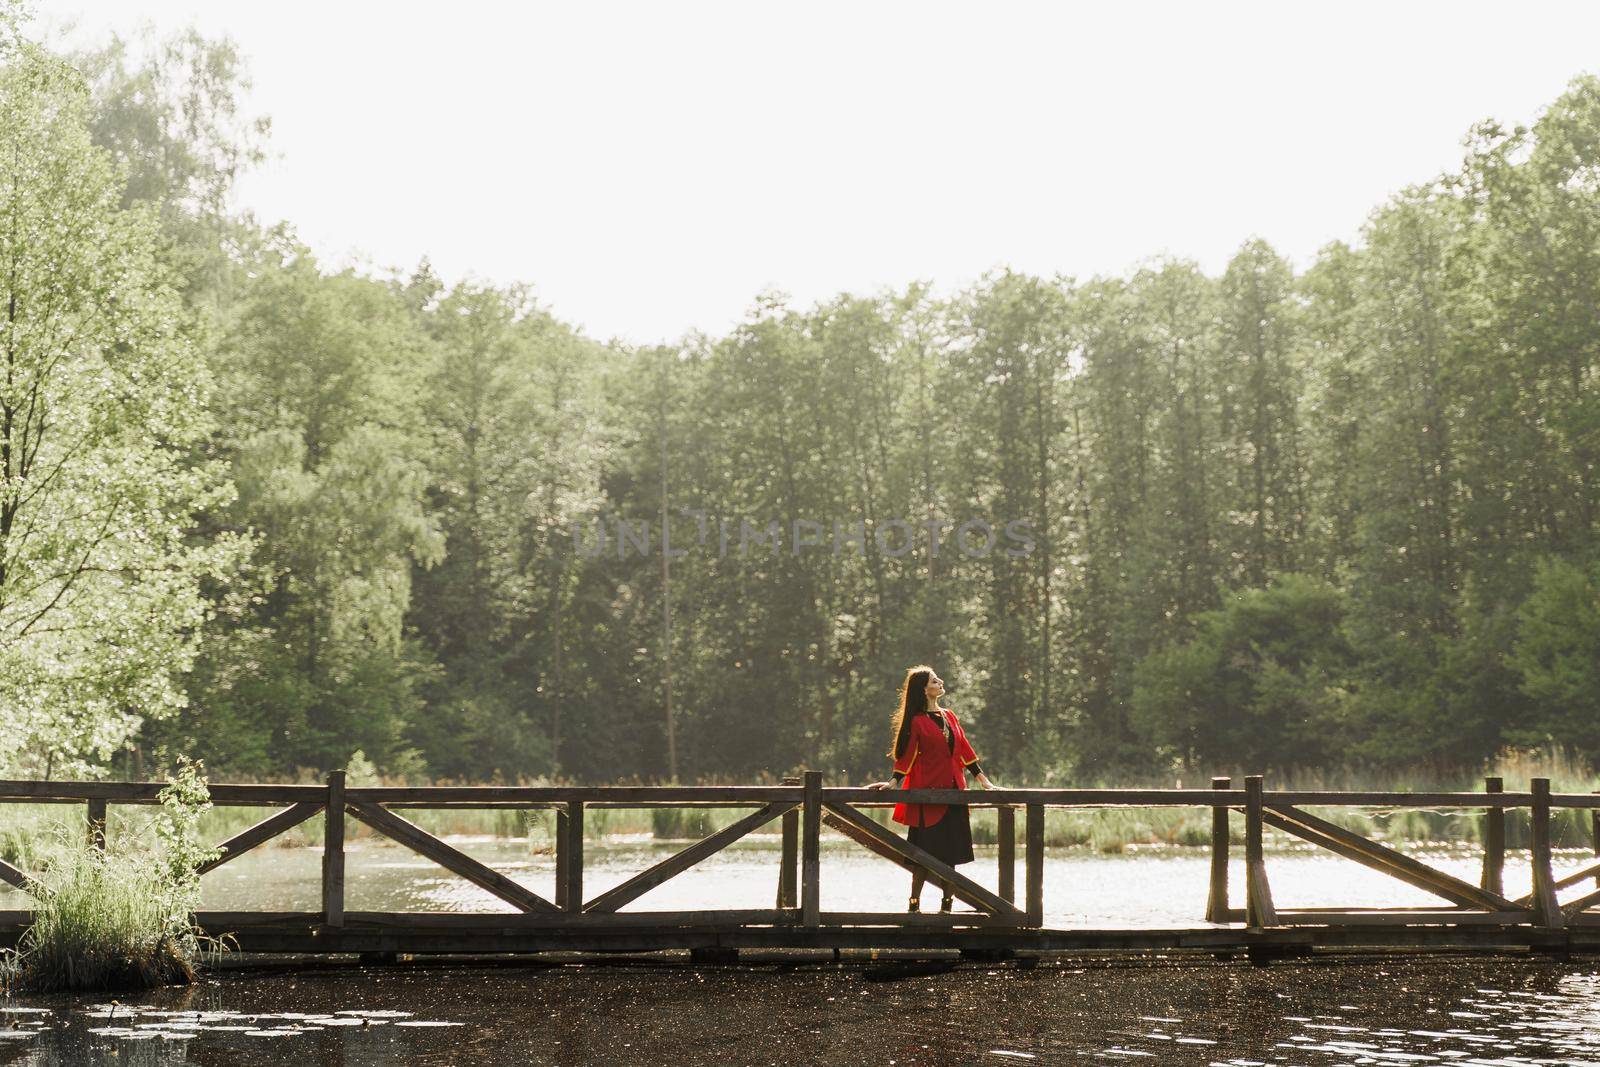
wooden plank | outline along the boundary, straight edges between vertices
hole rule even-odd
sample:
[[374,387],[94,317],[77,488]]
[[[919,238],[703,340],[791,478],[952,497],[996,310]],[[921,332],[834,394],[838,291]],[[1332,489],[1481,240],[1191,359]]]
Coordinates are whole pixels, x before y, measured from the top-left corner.
[[1263,802],[1264,780],[1261,776],[1247,776],[1245,780],[1246,806],[1246,900],[1247,925],[1253,928],[1273,927],[1278,925],[1264,862],[1263,832],[1264,812]]
[[424,932],[406,929],[342,930],[332,937],[305,930],[267,929],[239,933],[240,952],[327,952],[331,941],[343,952],[383,951],[416,954],[647,952],[701,948],[837,950],[908,949],[918,952],[972,948],[1007,948],[1038,952],[1166,954],[1238,953],[1267,947],[1406,952],[1437,948],[1524,952],[1530,949],[1557,951],[1563,946],[1551,940],[1550,932],[1527,926],[1367,926],[1289,927],[1257,931],[1208,927],[1203,930],[1028,930],[1021,928],[928,928],[754,926],[742,927],[683,928],[478,930]]
[[[1564,876],[1553,883],[1553,888],[1557,890],[1568,888],[1590,877],[1596,877],[1600,880],[1600,863],[1596,863]],[[1520,905],[1532,906],[1532,895],[1530,894],[1516,901]]]
[[[859,818],[852,821],[830,806],[823,810],[822,821],[873,853],[914,873],[919,873],[937,885],[946,886],[944,876],[932,870],[926,869],[907,855],[908,850],[927,856],[925,852],[912,846],[859,813],[851,812]],[[1015,923],[1021,913],[1014,908],[995,916],[967,888],[951,886],[950,893],[998,922]],[[880,831],[875,833],[865,827],[869,823]]]
[[91,798],[86,803],[87,810],[86,819],[87,840],[91,848],[104,853],[106,848],[107,802],[106,798]]
[[[800,796],[795,787],[780,786],[590,786],[586,787],[474,786],[376,787],[349,790],[350,800],[394,807],[434,804],[472,805],[488,803],[564,803],[577,799],[593,805],[677,806],[691,804],[769,803]],[[903,799],[920,803],[964,803],[974,807],[1021,805],[1035,800],[1053,805],[1135,807],[1241,805],[1242,793],[1235,796],[1204,790],[1125,789],[1005,789],[980,791],[957,789],[896,790],[892,795],[862,787],[829,787],[826,799],[856,806],[890,806]],[[1448,794],[1473,798],[1473,806],[1483,806],[1480,794]]]
[[1010,807],[996,808],[998,851],[998,895],[1009,903],[1015,904],[1015,809]]
[[[1483,910],[1474,907],[1458,906],[1445,907],[1441,905],[1420,907],[1414,906],[1354,907],[1346,905],[1317,905],[1286,908],[1278,908],[1280,915],[1290,912],[1301,913],[1348,913],[1352,912],[1369,913],[1392,913],[1396,914],[1433,913],[1475,916],[1486,914]],[[1519,915],[1522,921],[1526,923],[1527,916],[1525,910],[1505,913]]]
[[636,804],[640,806],[679,806],[693,804],[771,803],[786,799],[797,799],[795,789],[778,786],[587,786],[536,787],[528,786],[427,786],[423,787],[371,787],[348,790],[348,798],[353,802],[395,808],[436,803],[450,803],[468,807],[482,803],[561,803],[580,801],[590,804]]
[[32,877],[19,868],[0,858],[0,880],[25,893],[37,896],[39,888]]
[[1025,836],[1026,922],[1030,927],[1043,927],[1043,907],[1045,816],[1045,809],[1043,803],[1029,803],[1025,810]]
[[1600,793],[1575,794],[1551,792],[1550,801],[1553,808],[1565,808],[1583,810],[1593,810],[1600,809]]
[[311,818],[324,809],[323,805],[316,803],[300,803],[273,814],[223,842],[218,846],[221,855],[200,867],[199,874],[205,874]]
[[[1237,952],[1264,947],[1404,952],[1471,949],[1523,952],[1529,949],[1591,951],[1600,946],[1600,922],[1579,920],[1568,930],[1550,931],[1529,925],[1496,925],[1480,913],[1464,922],[1448,911],[1428,916],[1428,923],[1380,922],[1283,926],[1258,930],[1213,927],[1172,929],[1051,930],[994,924],[966,926],[923,923],[877,926],[873,917],[843,914],[844,923],[807,928],[798,923],[796,913],[626,913],[611,915],[563,914],[347,913],[347,927],[332,932],[320,926],[320,913],[281,913],[261,924],[262,915],[200,912],[195,919],[211,933],[237,931],[241,951],[314,953],[368,951],[501,953],[643,951],[720,945],[772,949],[847,949],[898,948],[917,951],[978,947],[1022,949],[1041,952],[1194,953]],[[29,912],[0,913],[0,925],[14,938]]]
[[[766,804],[794,796],[798,791],[786,786],[431,786],[423,787],[373,787],[347,790],[350,801],[389,806],[522,806],[579,802],[610,805]],[[878,791],[856,788],[828,789],[828,799],[857,806],[882,806],[904,799],[922,803],[964,803],[977,807],[1031,803],[1083,807],[1240,806],[1245,798],[1238,790],[1084,789],[1011,789],[984,791],[980,799],[965,789],[898,791],[892,799]],[[1531,807],[1532,793],[1511,793],[1360,791],[1284,791],[1270,793],[1270,803],[1300,806],[1354,806],[1494,808]],[[98,797],[114,803],[154,804],[165,783],[0,780],[0,801],[79,802]],[[213,803],[222,806],[283,806],[320,800],[325,791],[317,785],[214,783],[209,786]],[[1552,807],[1600,810],[1600,794],[1550,794]]]
[[1330,791],[1272,791],[1265,800],[1272,806],[1367,806],[1400,808],[1449,807],[1475,809],[1528,807],[1532,801],[1532,794],[1504,792],[1494,795],[1472,792]]
[[914,872],[921,870],[928,878],[965,902],[998,916],[1022,917],[1023,913],[1005,900],[920,848],[847,805],[828,802],[826,809],[832,817],[828,822],[864,845],[869,837],[878,847],[869,846],[874,852]]
[[[971,807],[1024,806],[1032,802],[1071,807],[1210,807],[1218,805],[1238,806],[1243,803],[1243,792],[1233,791],[1219,793],[1204,789],[1035,789],[1010,788],[989,790],[946,789],[899,789],[891,792],[860,787],[831,787],[825,791],[825,801],[848,804],[855,809],[891,806],[900,802],[931,804],[965,804]],[[1483,800],[1476,794],[1468,794],[1481,806]]]
[[[799,935],[806,933],[796,912],[777,912],[769,910],[627,912],[603,915],[559,913],[347,912],[347,927],[352,933],[364,927],[420,931],[476,930],[488,933],[513,930],[587,930],[695,926],[767,926]],[[1114,943],[1125,938],[1138,944],[1138,935],[1153,935],[1161,946],[1192,940],[1198,945],[1288,942],[1310,945],[1319,943],[1322,932],[1328,934],[1330,943],[1349,943],[1338,930],[1302,929],[1296,938],[1281,936],[1282,931],[1217,930],[1213,928],[1156,928],[1038,931],[1012,925],[988,923],[983,929],[1016,944],[1034,942],[1040,933],[1085,935],[1087,942]],[[255,925],[299,926],[312,931],[321,923],[319,912],[255,913],[254,912],[196,912],[196,921],[209,932]],[[902,931],[915,936],[917,926],[933,927],[987,917],[974,913],[963,915],[911,915],[896,913],[824,913],[834,925],[872,927],[891,920],[906,920]],[[1488,917],[1488,913],[1416,910],[1413,914],[1427,925],[1494,925],[1477,921]],[[1532,936],[1533,942],[1564,943],[1565,937],[1552,942],[1546,933],[1525,924],[1503,932]],[[1420,943],[1449,948],[1454,942],[1441,931],[1423,932]],[[20,911],[1,914],[24,922],[31,913]],[[1462,930],[1462,944],[1469,944],[1480,934]],[[1367,916],[1360,908],[1347,913],[1359,919]],[[1374,923],[1392,927],[1404,923]]]
[[344,849],[345,837],[345,794],[346,772],[341,769],[327,774],[326,793],[322,800],[325,812],[324,845],[322,868],[322,888],[323,922],[330,927],[340,927],[344,918],[345,859]]
[[959,927],[976,927],[1006,929],[1015,929],[1014,919],[998,918],[986,912],[915,913],[900,911],[880,913],[860,912],[822,912],[821,927],[881,927],[897,929],[924,927],[942,928]]
[[1346,910],[1278,909],[1278,924],[1285,926],[1331,925],[1493,925],[1514,926],[1526,923],[1527,913],[1522,911],[1508,912],[1461,911],[1448,909],[1378,910],[1350,909]]
[[807,771],[803,773],[801,864],[801,909],[804,925],[816,927],[820,920],[820,845],[822,776],[821,772]]
[[[57,803],[80,803],[92,800],[104,800],[112,803],[149,805],[159,803],[159,795],[168,785],[164,782],[143,783],[0,780],[0,802]],[[313,785],[239,784],[216,783],[207,785],[213,804],[219,806],[282,806],[299,802],[320,800],[325,794],[325,787]]]
[[[409,927],[424,930],[459,929],[501,930],[551,928],[597,928],[685,924],[701,925],[722,922],[733,924],[787,924],[797,922],[797,914],[763,909],[730,909],[722,910],[645,911],[601,914],[558,912],[402,912],[346,911],[346,927],[353,930],[365,926]],[[261,924],[291,925],[299,922],[315,926],[321,917],[316,913],[201,912],[196,912],[196,920],[210,932],[212,925],[228,927]]]
[[598,896],[582,909],[586,912],[595,913],[615,912],[620,908],[680,873],[691,868],[754,830],[793,809],[792,802],[782,802],[769,805],[738,821],[712,833]]
[[128,803],[153,802],[165,783],[78,782],[64,781],[0,780],[0,798],[80,802],[92,799],[115,800]]
[[349,814],[401,844],[524,911],[558,911],[555,905],[518,883],[449,845],[406,820],[385,809],[364,804],[347,803]]
[[563,907],[569,912],[583,912],[584,908],[584,801],[569,802],[566,823],[565,862],[563,872]]
[[1549,929],[1558,929],[1565,925],[1565,914],[1557,902],[1552,869],[1550,826],[1550,791],[1548,778],[1534,778],[1529,781],[1533,796],[1532,813],[1532,843],[1530,859],[1532,868],[1533,910],[1539,925]]
[[[765,910],[731,909],[723,910],[642,911],[613,913],[560,913],[346,912],[346,929],[357,930],[364,926],[381,926],[420,930],[635,929],[643,927],[730,927],[753,926],[799,927],[802,919],[797,909]],[[820,925],[842,927],[979,927],[1015,929],[982,912],[908,914],[903,912],[822,912]],[[303,924],[312,927],[320,917],[314,913],[198,912],[197,921],[209,932],[253,926]]]
[[[1505,846],[1505,819],[1504,808],[1488,808],[1484,815],[1484,851],[1481,887],[1486,891],[1500,896],[1504,896],[1503,877]],[[1490,794],[1504,793],[1502,777],[1488,775],[1485,779],[1485,793]]]
[[[782,816],[780,862],[777,902],[778,908],[794,908],[798,906],[798,877],[800,814],[792,805]],[[802,784],[798,777],[785,777],[781,784],[797,786]]]
[[1564,917],[1570,919],[1578,915],[1600,901],[1600,889],[1596,889],[1561,906]]
[[[1229,808],[1215,806],[1212,811],[1211,856],[1208,896],[1205,917],[1208,922],[1225,923],[1229,907],[1229,877],[1230,845]],[[1231,777],[1213,777],[1212,790],[1231,790]]]
[[1307,840],[1337,854],[1460,905],[1494,911],[1498,910],[1511,911],[1519,909],[1515,902],[1447,874],[1399,852],[1295,808],[1285,807],[1270,809],[1266,814],[1268,824]]

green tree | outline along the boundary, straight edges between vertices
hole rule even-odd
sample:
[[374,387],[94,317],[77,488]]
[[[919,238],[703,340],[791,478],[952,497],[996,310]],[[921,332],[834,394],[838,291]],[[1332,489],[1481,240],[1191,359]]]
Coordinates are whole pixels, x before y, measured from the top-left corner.
[[1307,575],[1281,575],[1266,589],[1247,589],[1226,600],[1222,608],[1196,616],[1192,638],[1150,654],[1137,668],[1132,715],[1142,735],[1187,772],[1238,768],[1258,773],[1268,769],[1323,765],[1339,756],[1345,692],[1355,655],[1341,632],[1346,607],[1341,592],[1329,584]]
[[145,719],[169,715],[185,703],[180,677],[194,659],[197,633],[207,611],[201,581],[222,575],[237,555],[238,539],[227,536],[195,546],[185,536],[196,512],[225,505],[232,491],[215,462],[190,462],[190,452],[206,436],[209,377],[188,333],[191,324],[157,255],[158,231],[150,211],[122,207],[122,179],[105,153],[90,143],[90,98],[77,72],[30,43],[15,42],[0,57],[0,415],[0,719],[0,768],[69,774],[110,757]]
[[1551,740],[1578,747],[1592,757],[1600,752],[1600,564],[1583,565],[1568,559],[1548,558],[1539,565],[1532,592],[1520,609],[1512,663],[1520,674],[1522,690],[1538,704],[1538,719],[1512,734],[1511,741],[1532,746]]
[[226,603],[231,613],[216,630],[200,674],[190,737],[200,744],[209,724],[243,723],[236,739],[276,767],[342,767],[357,748],[391,771],[416,765],[403,743],[407,726],[423,713],[417,686],[426,676],[429,659],[406,633],[413,564],[432,565],[442,558],[443,540],[423,498],[428,477],[415,429],[415,386],[425,346],[398,297],[387,286],[349,274],[324,276],[307,253],[290,246],[278,262],[262,262],[224,342],[222,411],[239,493],[230,521],[258,538],[250,596]]

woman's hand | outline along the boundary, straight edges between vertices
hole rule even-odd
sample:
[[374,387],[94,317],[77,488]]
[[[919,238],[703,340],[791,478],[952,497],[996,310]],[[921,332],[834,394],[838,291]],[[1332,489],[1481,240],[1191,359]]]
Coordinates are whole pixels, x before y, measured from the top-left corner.
[[982,785],[985,790],[995,789],[1000,788],[989,779],[986,774],[979,774],[977,777],[978,782]]
[[867,784],[865,788],[875,790],[889,789],[893,787],[893,783],[888,781],[880,781]]

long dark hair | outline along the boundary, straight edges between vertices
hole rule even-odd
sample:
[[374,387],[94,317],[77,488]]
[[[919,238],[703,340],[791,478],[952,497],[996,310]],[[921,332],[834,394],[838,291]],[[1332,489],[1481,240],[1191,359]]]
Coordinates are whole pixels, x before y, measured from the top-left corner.
[[918,665],[909,668],[901,689],[898,708],[892,720],[893,745],[887,755],[891,760],[897,760],[906,749],[916,715],[927,710],[927,684],[934,670],[926,665]]

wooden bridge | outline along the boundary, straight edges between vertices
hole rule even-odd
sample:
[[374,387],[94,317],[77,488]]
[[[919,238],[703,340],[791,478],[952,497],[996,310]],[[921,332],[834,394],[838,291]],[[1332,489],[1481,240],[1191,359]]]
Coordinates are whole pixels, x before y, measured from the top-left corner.
[[[1600,951],[1600,861],[1558,879],[1552,871],[1551,812],[1562,808],[1590,810],[1596,855],[1600,857],[1600,794],[1552,794],[1548,779],[1532,779],[1530,792],[1506,792],[1500,779],[1486,779],[1484,792],[1316,792],[1267,790],[1261,777],[1213,779],[1211,789],[1046,789],[882,791],[827,787],[817,771],[772,787],[348,787],[341,771],[321,785],[214,784],[209,788],[215,805],[280,809],[223,843],[210,871],[321,813],[325,814],[319,911],[204,911],[195,917],[208,934],[233,936],[242,951],[274,953],[449,954],[690,950],[703,959],[733,959],[739,949],[958,949],[980,955],[1023,950],[1245,953],[1258,960],[1318,950],[1484,949],[1564,952]],[[1045,815],[1048,808],[1210,808],[1212,825],[1209,884],[1195,887],[1195,925],[1179,929],[1053,929],[1044,923],[1046,894],[1082,894],[1084,885],[1047,885]],[[514,912],[368,912],[345,909],[346,820],[353,818],[513,906]],[[597,895],[584,892],[584,815],[591,808],[689,808],[706,806],[750,808],[749,814]],[[557,821],[556,890],[549,900],[402,817],[400,810],[427,809],[554,809]],[[1268,826],[1433,895],[1440,903],[1430,908],[1276,908],[1263,835]],[[780,822],[782,846],[774,874],[774,907],[759,910],[625,911],[640,896],[774,820]],[[820,889],[826,876],[819,847],[824,825],[865,849],[947,889],[974,911],[946,914],[823,912]],[[1483,819],[1481,879],[1465,881],[1307,810],[1369,807],[1447,810]],[[998,809],[998,888],[994,892],[909,843],[862,811],[901,800]],[[0,804],[83,804],[90,839],[104,848],[107,806],[156,804],[162,783],[0,781]],[[1531,893],[1513,898],[1503,886],[1507,810],[1528,809],[1531,826]],[[1243,815],[1245,885],[1229,885],[1230,812]],[[32,912],[0,910],[0,944],[15,943]],[[0,860],[0,879],[28,894],[39,890],[29,873]],[[1019,813],[1023,877],[1020,895],[1016,879]]]

